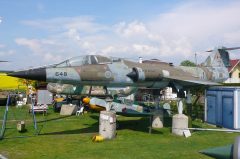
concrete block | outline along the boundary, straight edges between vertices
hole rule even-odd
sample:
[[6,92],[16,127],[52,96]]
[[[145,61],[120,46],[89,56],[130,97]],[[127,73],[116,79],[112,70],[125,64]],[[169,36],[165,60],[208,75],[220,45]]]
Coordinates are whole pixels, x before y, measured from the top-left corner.
[[163,128],[163,110],[161,109],[157,111],[154,113],[152,124],[152,127],[155,128]]
[[77,108],[77,106],[75,105],[69,104],[66,104],[62,105],[60,113],[60,115],[71,115],[76,114]]
[[99,124],[99,134],[105,139],[112,139],[116,137],[116,113],[111,111],[101,111],[100,114],[99,121],[100,119]]
[[177,114],[173,116],[172,121],[172,133],[179,136],[183,136],[184,129],[188,128],[188,117],[186,115],[182,114]]
[[24,132],[26,130],[25,127],[25,122],[23,121],[21,121],[17,123],[17,130],[20,132]]

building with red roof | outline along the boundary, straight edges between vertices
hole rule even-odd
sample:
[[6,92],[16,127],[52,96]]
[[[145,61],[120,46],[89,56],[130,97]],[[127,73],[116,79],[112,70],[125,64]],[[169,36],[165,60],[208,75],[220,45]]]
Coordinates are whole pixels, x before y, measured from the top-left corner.
[[235,60],[230,60],[230,64],[232,65],[228,68],[229,75],[229,78],[227,79],[225,83],[240,83],[240,59],[233,59]]

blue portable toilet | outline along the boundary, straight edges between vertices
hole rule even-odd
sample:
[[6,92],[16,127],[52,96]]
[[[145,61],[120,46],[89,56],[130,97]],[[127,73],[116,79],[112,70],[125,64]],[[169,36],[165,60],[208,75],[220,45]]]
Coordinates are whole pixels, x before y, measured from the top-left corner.
[[240,87],[229,87],[219,86],[217,87],[211,87],[206,90],[205,95],[205,121],[208,123],[227,128],[232,129],[240,129]]

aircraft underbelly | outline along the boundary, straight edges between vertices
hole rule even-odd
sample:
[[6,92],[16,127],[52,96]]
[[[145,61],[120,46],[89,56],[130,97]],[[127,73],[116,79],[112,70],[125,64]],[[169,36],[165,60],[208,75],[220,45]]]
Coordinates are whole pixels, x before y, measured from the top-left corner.
[[161,81],[159,82],[154,82],[151,88],[164,88],[168,86],[169,85],[169,81]]

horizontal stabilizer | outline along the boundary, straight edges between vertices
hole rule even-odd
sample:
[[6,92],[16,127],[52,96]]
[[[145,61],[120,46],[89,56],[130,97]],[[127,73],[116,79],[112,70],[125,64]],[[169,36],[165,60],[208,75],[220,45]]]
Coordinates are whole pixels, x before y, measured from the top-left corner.
[[[240,49],[240,47],[236,47],[228,48],[224,47],[220,47],[216,49],[223,50],[235,50]],[[205,51],[208,52],[213,52],[215,50],[207,50],[209,51]]]

